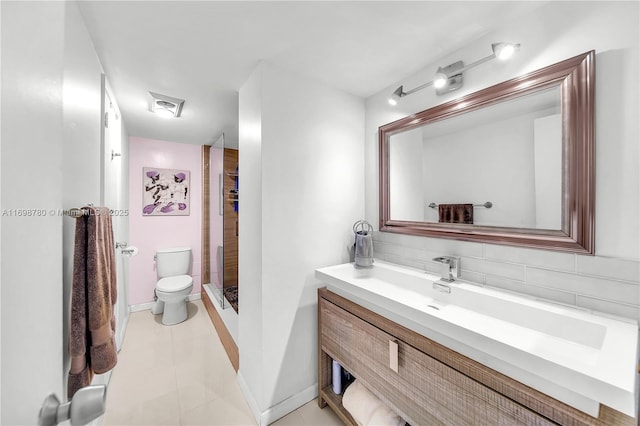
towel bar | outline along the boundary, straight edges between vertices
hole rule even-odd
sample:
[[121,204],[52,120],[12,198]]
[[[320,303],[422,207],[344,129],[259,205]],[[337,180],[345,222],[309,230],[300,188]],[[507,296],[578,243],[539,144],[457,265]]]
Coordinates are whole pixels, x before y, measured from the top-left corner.
[[75,218],[79,218],[90,214],[89,209],[88,211],[87,207],[93,207],[93,203],[88,203],[85,207],[79,208],[70,208],[68,211],[68,215],[71,217]]
[[[490,208],[493,206],[492,202],[488,201],[482,204],[473,204],[474,207],[481,207]],[[437,208],[438,206],[438,204],[431,202],[428,206],[428,207],[433,208]]]
[[77,218],[83,217],[85,215],[89,215],[89,211],[81,208],[72,208],[68,210],[68,214],[70,217]]

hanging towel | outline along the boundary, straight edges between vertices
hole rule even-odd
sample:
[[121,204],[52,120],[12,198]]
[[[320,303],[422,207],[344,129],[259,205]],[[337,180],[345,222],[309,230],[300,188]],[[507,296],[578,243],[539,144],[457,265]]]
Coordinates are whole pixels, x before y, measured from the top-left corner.
[[454,223],[473,224],[473,204],[438,204],[439,216],[439,222],[444,223]]
[[114,243],[110,209],[102,207],[83,208],[86,214],[76,220],[69,343],[69,352],[72,359],[68,379],[68,396],[70,400],[77,390],[90,384],[94,374],[102,374],[116,366],[117,358],[115,339],[115,325],[114,306],[117,297]]
[[358,231],[355,236],[355,264],[360,267],[371,267],[373,264],[373,244],[372,235],[365,231]]

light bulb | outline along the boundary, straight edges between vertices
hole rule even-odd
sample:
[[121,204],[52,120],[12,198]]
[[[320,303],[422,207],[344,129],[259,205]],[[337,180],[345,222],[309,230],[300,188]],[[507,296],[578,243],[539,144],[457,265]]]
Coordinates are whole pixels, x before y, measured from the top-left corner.
[[510,58],[514,53],[517,46],[513,44],[509,43],[499,43],[492,45],[494,53],[497,59],[504,61]]
[[439,67],[437,72],[434,78],[433,83],[434,87],[437,88],[441,88],[445,86],[447,82],[448,78],[446,74],[443,72],[441,67]]
[[388,100],[388,103],[392,106],[398,105],[397,104],[401,97],[405,95],[402,84],[401,86],[400,86],[396,89]]

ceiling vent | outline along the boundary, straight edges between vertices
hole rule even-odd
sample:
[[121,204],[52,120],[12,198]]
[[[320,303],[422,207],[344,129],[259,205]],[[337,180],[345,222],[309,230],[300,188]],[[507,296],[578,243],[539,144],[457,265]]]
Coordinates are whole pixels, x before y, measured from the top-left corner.
[[167,118],[180,117],[185,100],[156,93],[150,91],[150,111]]

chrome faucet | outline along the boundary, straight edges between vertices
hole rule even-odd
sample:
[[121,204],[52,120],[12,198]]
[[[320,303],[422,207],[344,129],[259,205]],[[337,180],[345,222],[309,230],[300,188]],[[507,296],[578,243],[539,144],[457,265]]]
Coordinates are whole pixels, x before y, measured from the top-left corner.
[[456,278],[460,276],[460,257],[442,256],[431,259],[434,261],[442,263],[441,270],[441,280],[447,282],[453,282]]

